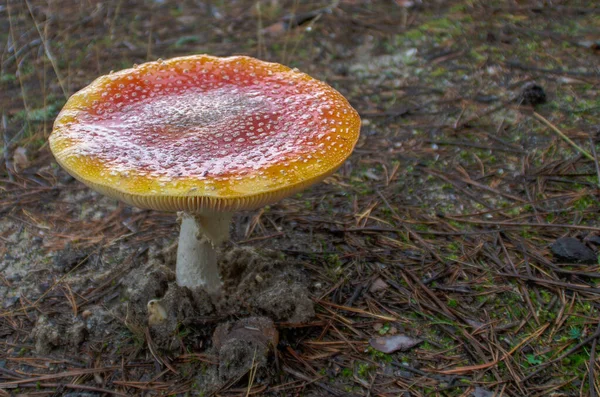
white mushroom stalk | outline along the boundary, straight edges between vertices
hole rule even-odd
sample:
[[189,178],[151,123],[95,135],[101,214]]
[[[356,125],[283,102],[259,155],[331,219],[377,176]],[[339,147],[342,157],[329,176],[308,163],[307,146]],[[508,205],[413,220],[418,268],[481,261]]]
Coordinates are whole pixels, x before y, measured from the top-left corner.
[[221,289],[222,283],[219,272],[217,257],[217,247],[229,239],[229,228],[232,217],[232,213],[216,213],[212,215],[197,215],[186,213],[181,213],[181,226],[178,245],[176,271],[176,278],[178,285],[189,287],[203,287],[209,292],[217,292]]

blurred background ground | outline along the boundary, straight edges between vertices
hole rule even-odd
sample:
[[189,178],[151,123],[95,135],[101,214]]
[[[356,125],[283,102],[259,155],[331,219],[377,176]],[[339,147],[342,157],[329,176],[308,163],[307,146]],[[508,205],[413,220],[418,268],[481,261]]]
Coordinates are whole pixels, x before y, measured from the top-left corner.
[[[328,1],[4,0],[0,5],[0,99],[2,155],[0,161],[0,395],[141,395],[406,396],[557,396],[598,395],[600,374],[596,339],[600,338],[598,249],[600,241],[598,146],[600,129],[600,9],[595,1],[432,1],[352,0]],[[169,253],[178,233],[173,215],[135,209],[96,194],[68,176],[54,161],[46,145],[53,120],[68,97],[100,75],[152,60],[198,53],[217,55],[243,54],[286,64],[327,82],[344,94],[363,117],[362,136],[352,157],[333,177],[303,193],[259,211],[240,215],[234,221],[233,244],[279,254],[279,261],[299,264],[317,314],[307,323],[276,322],[281,339],[268,362],[270,373],[252,377],[252,369],[208,392],[199,379],[216,365],[209,336],[223,317],[178,330],[182,348],[176,353],[153,349],[145,325],[128,318],[128,284],[137,270],[170,265]]]

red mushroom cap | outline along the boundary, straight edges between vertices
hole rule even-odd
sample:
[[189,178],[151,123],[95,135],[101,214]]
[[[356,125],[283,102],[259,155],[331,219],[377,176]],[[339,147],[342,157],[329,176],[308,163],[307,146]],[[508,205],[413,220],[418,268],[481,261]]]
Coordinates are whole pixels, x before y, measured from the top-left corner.
[[351,153],[359,135],[360,117],[342,95],[326,84],[282,65],[242,56],[219,58],[206,55],[198,55],[148,63],[101,77],[71,97],[57,118],[50,139],[50,147],[58,162],[76,178],[98,191],[142,208],[200,213],[256,208],[278,200],[321,180],[335,171]]

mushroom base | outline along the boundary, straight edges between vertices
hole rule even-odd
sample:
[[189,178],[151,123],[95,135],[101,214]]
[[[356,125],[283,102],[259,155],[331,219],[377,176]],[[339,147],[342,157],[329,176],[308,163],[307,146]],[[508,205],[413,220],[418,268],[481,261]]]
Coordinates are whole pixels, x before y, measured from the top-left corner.
[[210,216],[181,213],[181,226],[177,254],[176,275],[177,285],[191,287],[202,287],[209,292],[216,292],[220,290],[222,285],[218,267],[216,247],[229,239],[229,227],[231,222],[232,214],[228,213],[221,213]]

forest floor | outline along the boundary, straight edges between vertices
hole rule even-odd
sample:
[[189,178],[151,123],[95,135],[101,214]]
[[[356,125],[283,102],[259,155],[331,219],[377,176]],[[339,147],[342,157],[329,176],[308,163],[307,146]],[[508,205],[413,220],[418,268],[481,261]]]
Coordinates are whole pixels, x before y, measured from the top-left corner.
[[[406,9],[393,0],[288,1],[48,0],[5,0],[0,3],[0,143],[0,396],[194,395],[245,396],[597,396],[600,391],[600,266],[598,258],[600,243],[600,8],[596,1],[491,1],[483,0],[415,1]],[[251,277],[258,282],[271,274],[294,283],[282,311],[265,304],[259,284],[245,302],[212,306],[201,319],[178,318],[162,342],[148,329],[146,303],[154,297],[184,302],[172,286],[173,250],[178,228],[174,214],[135,209],[91,191],[58,167],[47,145],[53,121],[68,97],[98,76],[155,59],[200,53],[222,56],[243,54],[296,67],[338,89],[362,116],[361,136],[353,155],[336,174],[308,190],[263,209],[236,215],[222,265],[226,277]],[[252,315],[272,318],[280,340],[264,355],[228,357],[216,347],[220,329]]]

